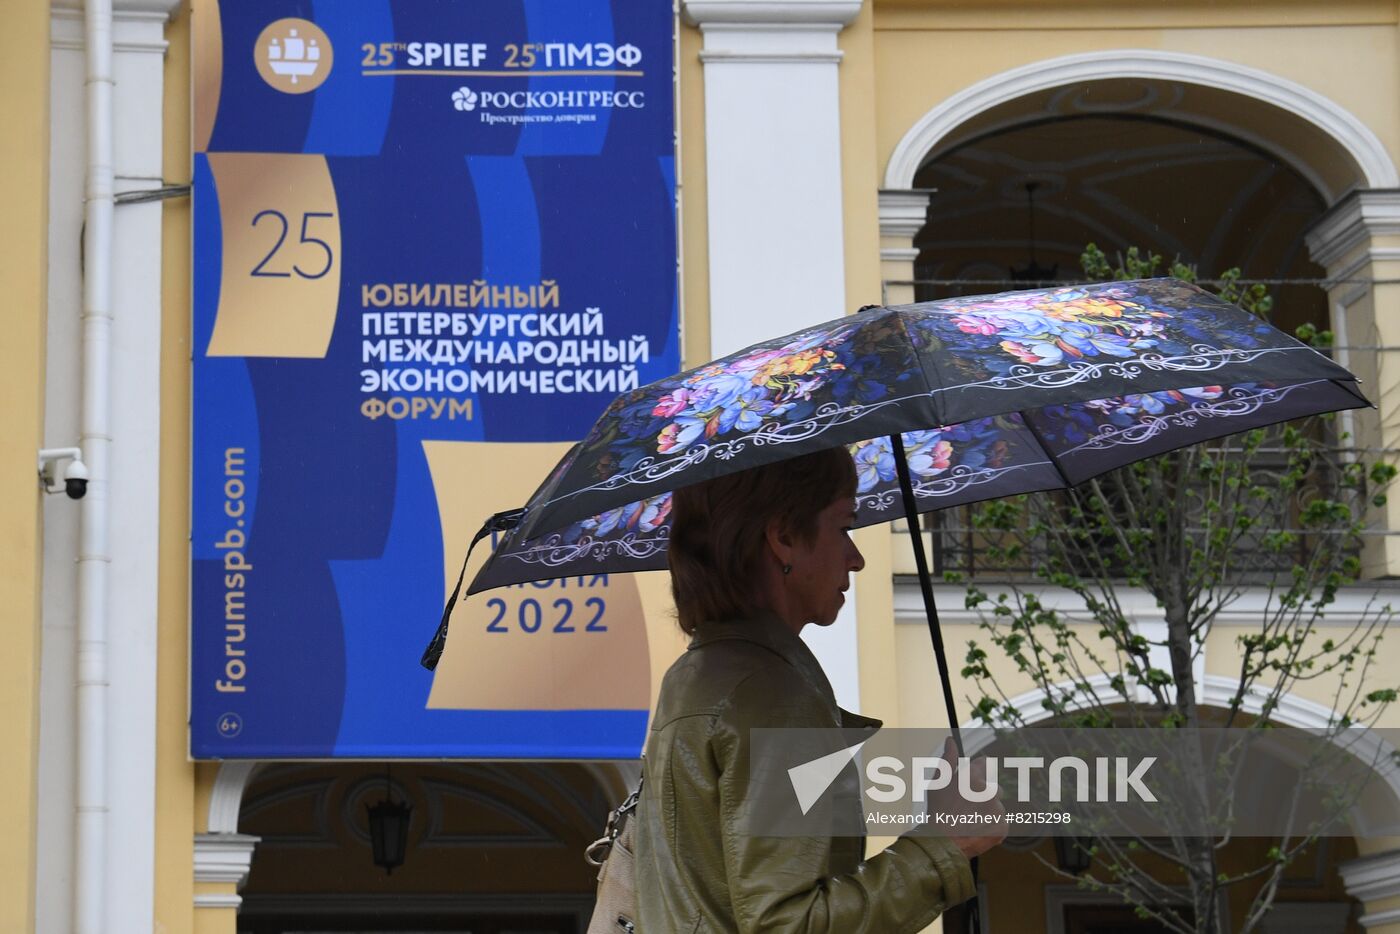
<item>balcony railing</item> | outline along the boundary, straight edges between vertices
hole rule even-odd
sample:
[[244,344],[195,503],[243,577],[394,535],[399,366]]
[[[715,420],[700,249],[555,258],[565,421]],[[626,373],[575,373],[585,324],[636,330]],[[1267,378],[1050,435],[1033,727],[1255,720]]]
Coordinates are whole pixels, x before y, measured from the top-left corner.
[[[1261,448],[1251,462],[1250,479],[1254,486],[1278,492],[1251,500],[1249,517],[1252,524],[1231,549],[1231,578],[1241,584],[1260,585],[1286,578],[1298,562],[1305,562],[1329,536],[1350,554],[1360,555],[1367,542],[1388,533],[1379,529],[1364,530],[1359,538],[1306,527],[1299,512],[1306,500],[1325,495],[1343,500],[1367,495],[1344,486],[1342,472],[1350,451],[1332,449],[1314,461],[1301,491],[1284,494],[1282,478],[1287,466],[1287,454],[1281,447]],[[1044,537],[1030,534],[1027,520],[1011,530],[990,529],[976,519],[981,503],[924,514],[920,520],[934,575],[940,579],[950,574],[987,581],[1031,582],[1051,553]],[[895,573],[913,573],[914,566],[907,540],[907,523],[899,522],[893,526],[900,539],[895,545]],[[1037,493],[1039,511],[1068,509],[1069,495],[1064,492]],[[1295,538],[1287,548],[1269,547],[1268,542],[1281,531],[1292,532]],[[1204,536],[1207,530],[1186,516],[1187,535]],[[1200,501],[1204,488],[1187,488],[1183,501]],[[1237,456],[1238,452],[1227,447],[1211,447],[1214,456]],[[1096,574],[1105,566],[1094,560],[1093,567],[1080,568],[1081,573]],[[1127,576],[1108,559],[1110,577]],[[1106,535],[1099,551],[1110,552],[1114,544]],[[1009,550],[1016,553],[1014,561],[1005,557]]]

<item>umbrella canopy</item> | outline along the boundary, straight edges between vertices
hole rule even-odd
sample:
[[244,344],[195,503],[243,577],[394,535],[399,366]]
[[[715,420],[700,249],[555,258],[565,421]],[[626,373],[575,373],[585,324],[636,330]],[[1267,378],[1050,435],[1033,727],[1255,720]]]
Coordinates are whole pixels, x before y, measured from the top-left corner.
[[587,574],[666,568],[671,489],[827,447],[848,445],[858,472],[857,526],[905,516],[892,437],[899,436],[907,456],[915,511],[922,512],[1010,495],[1072,486],[1137,460],[1190,444],[1291,419],[1366,405],[1353,375],[1320,353],[1227,302],[1179,279],[1156,279],[1071,288],[1034,290],[869,310],[762,344],[621,396],[553,471],[473,581],[468,594],[513,583]]
[[[1115,466],[1185,444],[1281,420],[1368,404],[1345,368],[1240,308],[1180,279],[1154,279],[1067,288],[1030,290],[868,310],[757,345],[618,397],[532,500],[522,522],[520,540],[534,539],[689,484],[826,448],[916,431],[934,432],[907,446],[936,465],[953,456],[938,475],[940,487],[966,480],[972,499],[1077,483]],[[880,450],[856,452],[865,469],[880,471]],[[981,468],[997,460],[1005,474],[989,475]],[[1101,469],[1109,450],[1121,458]],[[949,495],[937,507],[966,502]],[[985,485],[1004,475],[999,488]]]

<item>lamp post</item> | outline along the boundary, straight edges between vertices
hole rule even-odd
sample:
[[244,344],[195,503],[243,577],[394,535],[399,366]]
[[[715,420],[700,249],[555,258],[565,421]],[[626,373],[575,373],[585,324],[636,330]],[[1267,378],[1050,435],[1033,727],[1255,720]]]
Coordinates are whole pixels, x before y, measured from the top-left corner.
[[403,864],[406,852],[412,806],[403,801],[395,802],[393,798],[389,769],[386,765],[386,798],[374,805],[367,805],[373,860],[374,864],[385,869],[387,875],[391,875],[394,868]]

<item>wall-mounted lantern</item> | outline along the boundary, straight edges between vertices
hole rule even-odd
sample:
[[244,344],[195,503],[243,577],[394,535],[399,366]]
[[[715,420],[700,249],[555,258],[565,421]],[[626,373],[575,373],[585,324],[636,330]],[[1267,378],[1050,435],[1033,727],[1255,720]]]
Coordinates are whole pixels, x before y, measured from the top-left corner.
[[367,807],[373,858],[373,862],[391,875],[394,868],[403,864],[406,853],[412,806],[405,802],[393,800],[388,768],[386,766],[386,799]]

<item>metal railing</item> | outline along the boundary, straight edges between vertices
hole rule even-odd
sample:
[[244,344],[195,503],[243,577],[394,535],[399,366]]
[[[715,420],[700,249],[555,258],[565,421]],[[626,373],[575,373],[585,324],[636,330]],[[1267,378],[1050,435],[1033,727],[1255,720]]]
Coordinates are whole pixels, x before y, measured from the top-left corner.
[[[1375,540],[1400,533],[1384,527],[1382,510],[1365,506],[1381,490],[1366,483],[1359,487],[1343,477],[1349,463],[1358,457],[1400,463],[1400,449],[1368,449],[1319,445],[1302,483],[1285,489],[1289,452],[1276,441],[1258,448],[1249,462],[1249,483],[1266,494],[1249,500],[1248,528],[1236,539],[1232,551],[1230,574],[1242,584],[1264,584],[1288,577],[1297,563],[1305,563],[1326,539],[1336,540],[1346,554],[1358,556]],[[978,503],[923,514],[920,524],[929,544],[933,574],[940,578],[951,574],[988,581],[1032,581],[1053,553],[1046,536],[1031,534],[1032,514],[1042,521],[1048,516],[1068,526],[1073,495],[1065,491],[1026,494],[1020,521],[1010,529],[992,527],[978,518],[988,504]],[[1320,498],[1352,503],[1369,524],[1357,534],[1324,530],[1303,520],[1303,509]],[[1178,495],[1189,510],[1184,518],[1186,535],[1204,538],[1210,532],[1199,519],[1207,496],[1204,484],[1187,484]],[[1074,569],[1086,573],[1108,572],[1115,577],[1128,576],[1122,564],[1111,559]],[[1208,443],[1205,450],[1214,457],[1240,457],[1240,448],[1221,441]],[[1103,554],[1111,554],[1116,542],[1112,535],[1095,533],[1104,541],[1088,540]],[[1293,534],[1287,548],[1276,545],[1280,531]],[[894,523],[895,534],[907,535],[907,523]],[[1105,480],[1101,487],[1112,500],[1112,485]],[[1119,527],[1127,529],[1119,509]],[[897,555],[908,546],[896,545]]]

